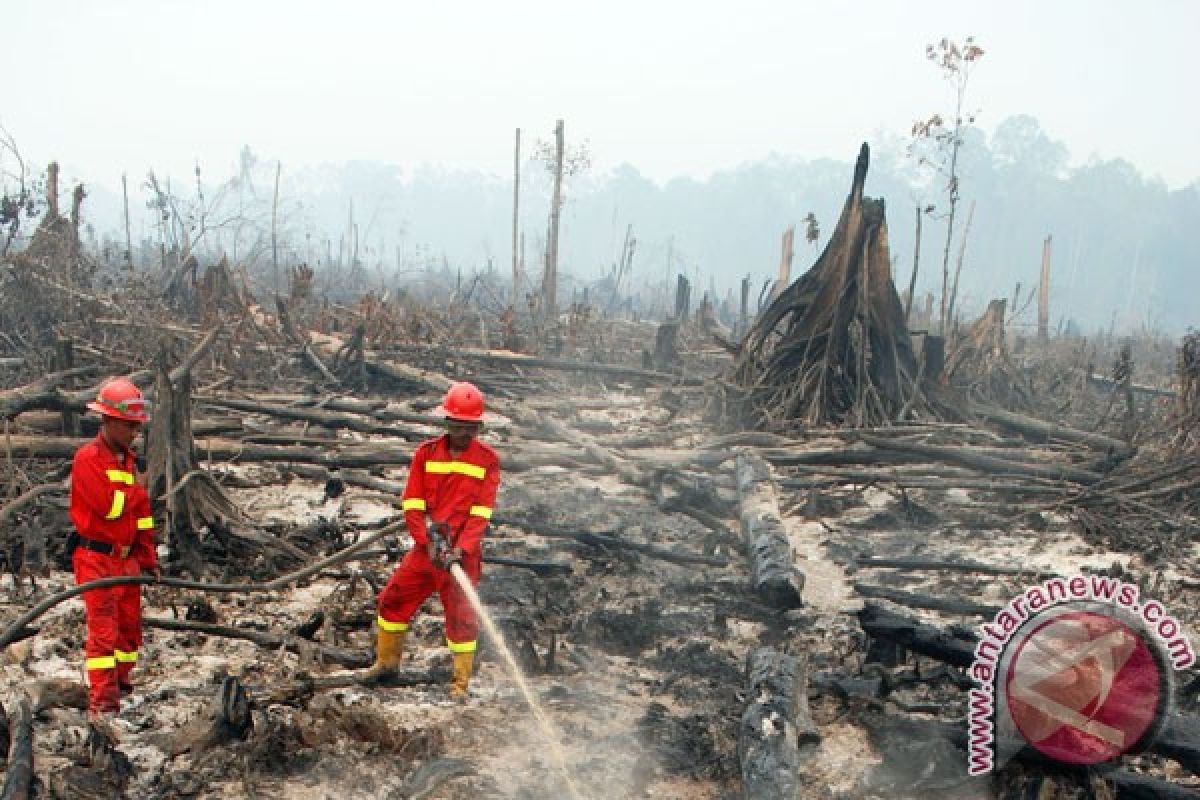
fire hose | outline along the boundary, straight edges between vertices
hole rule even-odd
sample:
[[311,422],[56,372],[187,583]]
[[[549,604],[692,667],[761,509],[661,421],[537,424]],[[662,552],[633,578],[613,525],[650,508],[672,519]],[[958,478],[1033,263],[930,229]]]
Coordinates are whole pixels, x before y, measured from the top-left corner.
[[278,590],[311,576],[331,566],[350,560],[360,551],[383,538],[402,529],[406,523],[402,521],[397,521],[322,560],[296,571],[263,583],[249,584],[224,584],[165,577],[159,578],[152,575],[122,576],[102,578],[72,587],[48,597],[21,616],[0,634],[0,649],[25,637],[28,625],[56,606],[89,590],[129,584],[155,585],[217,593],[258,593]]

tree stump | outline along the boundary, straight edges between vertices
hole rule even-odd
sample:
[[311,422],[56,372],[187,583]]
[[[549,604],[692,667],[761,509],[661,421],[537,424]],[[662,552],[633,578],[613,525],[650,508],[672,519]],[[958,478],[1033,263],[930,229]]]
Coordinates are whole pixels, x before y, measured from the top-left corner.
[[740,421],[762,428],[785,428],[798,422],[816,425],[850,424],[861,427],[890,423],[903,414],[930,410],[918,378],[919,372],[900,300],[893,284],[883,201],[862,196],[869,160],[869,148],[863,143],[857,161],[851,191],[826,248],[811,269],[780,293],[758,317],[745,337],[731,373],[732,394],[726,412]]
[[[208,472],[198,467],[191,427],[191,379],[189,370],[177,370],[174,376],[167,366],[167,355],[165,348],[159,353],[155,389],[155,406],[147,433],[147,483],[151,498],[165,508],[167,538],[171,561],[197,578],[203,577],[205,561],[199,535],[210,524],[242,521],[243,515]],[[156,520],[163,521],[160,513]]]

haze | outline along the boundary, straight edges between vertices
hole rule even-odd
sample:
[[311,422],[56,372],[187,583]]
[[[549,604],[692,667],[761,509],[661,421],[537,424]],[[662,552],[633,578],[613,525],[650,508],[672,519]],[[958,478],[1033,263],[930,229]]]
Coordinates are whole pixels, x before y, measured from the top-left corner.
[[[848,165],[862,140],[900,159],[913,120],[950,107],[949,88],[923,56],[926,43],[974,35],[987,53],[969,83],[969,105],[979,111],[980,140],[989,143],[1000,122],[1023,114],[1034,119],[1049,142],[1062,144],[1069,168],[1127,160],[1145,186],[1172,198],[1183,229],[1192,228],[1200,167],[1194,147],[1200,136],[1190,53],[1200,26],[1200,4],[1180,0],[1135,7],[1117,2],[856,4],[714,3],[472,3],[158,2],[12,3],[0,13],[0,35],[11,71],[0,100],[0,122],[35,166],[57,158],[67,179],[89,183],[96,229],[118,229],[114,204],[123,172],[138,186],[149,169],[187,183],[198,164],[212,182],[236,174],[242,146],[249,146],[262,164],[281,162],[291,197],[310,195],[308,221],[329,232],[346,210],[331,202],[327,211],[303,176],[345,177],[334,166],[356,161],[392,165],[408,180],[423,169],[480,174],[502,204],[501,181],[511,180],[513,128],[525,130],[528,155],[533,138],[549,139],[556,118],[566,119],[569,146],[585,142],[592,159],[586,185],[599,190],[627,165],[661,189],[682,176],[710,189],[713,175],[734,174],[758,162],[812,164],[828,158]],[[779,227],[814,209],[828,231],[848,184],[849,172],[802,208],[769,208],[757,221],[773,231],[726,230],[737,245],[722,253],[655,209],[639,220],[631,198],[613,194],[598,241],[630,222],[642,234],[644,258],[662,258],[670,240],[721,287],[746,272],[773,272]],[[377,224],[379,252],[419,241],[469,268],[508,257],[502,207],[423,227],[423,212],[343,187],[337,192],[394,219]],[[562,232],[570,269],[599,272],[611,262],[611,252],[586,253],[579,207]],[[907,277],[910,197],[889,194],[898,278]],[[1191,239],[1174,244],[1162,255],[1164,276],[1195,264]],[[975,232],[982,242],[1006,236],[982,199]],[[1066,241],[1087,239],[1080,222],[1052,231],[1047,220],[1031,219],[1029,225]],[[993,286],[970,276],[970,262],[963,277],[982,303]],[[1108,320],[1110,300],[1102,300],[1089,318],[1098,325]],[[540,208],[536,197],[522,223],[532,234]],[[1124,260],[1146,260],[1146,245],[1132,243]],[[1148,306],[1134,320],[1151,323],[1164,313]],[[994,283],[1008,288],[1021,274],[1003,272]],[[1041,237],[1023,245],[1036,259]],[[971,244],[969,255],[986,260],[988,253]],[[969,174],[963,178],[964,201],[972,192]],[[1169,328],[1191,323],[1169,314]]]

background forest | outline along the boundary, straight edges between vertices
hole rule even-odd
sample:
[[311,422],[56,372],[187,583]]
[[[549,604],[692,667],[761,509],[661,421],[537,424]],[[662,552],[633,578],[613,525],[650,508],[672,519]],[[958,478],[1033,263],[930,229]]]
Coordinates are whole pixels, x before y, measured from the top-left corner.
[[[362,161],[291,169],[246,146],[223,171],[201,163],[193,176],[128,177],[134,264],[146,264],[190,246],[204,265],[226,254],[260,282],[272,283],[269,234],[278,166],[278,262],[316,266],[318,284],[346,292],[452,283],[481,270],[511,275],[513,178],[423,165]],[[1071,154],[1030,116],[1002,120],[989,136],[976,126],[965,126],[959,161],[959,210],[951,263],[958,258],[968,206],[976,206],[967,236],[956,315],[972,320],[993,297],[1009,297],[1016,332],[1034,325],[1035,303],[1027,302],[1038,283],[1043,239],[1053,236],[1052,327],[1060,331],[1181,332],[1196,323],[1195,297],[1200,295],[1200,182],[1174,191],[1120,159],[1069,165]],[[730,298],[748,274],[755,292],[777,272],[782,231],[814,214],[817,242],[797,236],[795,274],[807,269],[837,217],[856,146],[848,142],[846,161],[778,155],[699,179],[650,180],[630,163],[602,173],[590,168],[587,143],[572,147],[568,120],[568,174],[565,179],[560,254],[560,292],[574,294],[589,286],[609,293],[629,227],[635,250],[620,292],[632,292],[631,309],[646,314],[656,312],[667,276],[685,272],[699,289]],[[895,283],[902,290],[911,274],[917,208],[925,209],[918,296],[940,290],[945,198],[941,180],[909,153],[909,140],[883,131],[874,140],[868,194],[886,198]],[[548,151],[549,129],[537,140],[526,131],[521,163],[520,231],[523,278],[536,285],[541,272],[553,178]],[[84,213],[95,249],[110,264],[124,260],[121,187],[88,184]],[[34,227],[26,224],[13,242],[15,250]]]

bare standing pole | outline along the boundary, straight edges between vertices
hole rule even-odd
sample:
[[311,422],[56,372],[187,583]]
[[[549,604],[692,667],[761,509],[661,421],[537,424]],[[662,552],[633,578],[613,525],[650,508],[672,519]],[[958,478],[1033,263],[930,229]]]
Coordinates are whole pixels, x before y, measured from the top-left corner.
[[124,222],[126,238],[126,259],[129,268],[132,272],[134,268],[132,250],[130,228],[129,205],[127,187],[127,177],[123,172],[122,177],[122,181],[124,204]]
[[279,190],[279,185],[281,169],[281,162],[277,162],[277,166],[274,184],[274,188],[272,210],[272,226],[271,230],[272,252],[272,277],[273,289],[279,291],[278,253],[277,246],[277,210]]
[[916,207],[916,223],[914,257],[912,273],[910,279],[908,293],[905,304],[905,324],[910,325],[910,313],[913,302],[918,273],[922,226],[922,209],[919,203]]
[[1038,289],[1038,340],[1045,342],[1048,337],[1050,277],[1051,271],[1051,258],[1052,236],[1047,236],[1044,241],[1041,271],[1041,278]]
[[547,318],[552,320],[556,318],[557,270],[558,247],[564,153],[564,121],[558,119],[555,130],[555,148],[556,154],[555,175],[550,224],[546,256],[546,265],[543,282],[543,296]]
[[513,207],[512,230],[512,279],[513,283],[512,300],[514,312],[517,307],[519,296],[519,256],[518,252],[519,242],[518,223],[520,168],[520,145],[521,133],[520,128],[516,128],[515,133],[514,162]]

